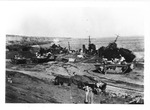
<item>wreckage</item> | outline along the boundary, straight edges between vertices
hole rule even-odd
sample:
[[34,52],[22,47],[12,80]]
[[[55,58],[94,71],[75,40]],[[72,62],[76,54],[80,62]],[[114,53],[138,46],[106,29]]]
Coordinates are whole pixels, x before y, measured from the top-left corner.
[[33,63],[42,63],[50,61],[55,61],[57,56],[51,55],[46,56],[48,55],[42,55],[44,56],[38,56],[34,58],[31,59]]
[[50,61],[55,61],[57,56],[50,53],[51,52],[48,52],[44,53],[37,53],[33,56],[31,58],[27,58],[23,56],[20,54],[15,55],[12,59],[11,57],[11,62],[14,64],[25,64],[38,63],[42,63]]
[[[67,49],[62,47],[59,45],[54,44],[48,48],[44,48],[39,45],[34,45],[30,46],[29,50],[24,52],[25,53],[27,52],[31,54],[33,54],[28,57],[27,59],[26,55],[27,56],[26,54],[22,54],[23,50],[20,50],[17,55],[14,55],[12,59],[11,58],[12,63],[16,64],[20,64],[35,63],[42,63],[50,61],[55,61],[57,56],[57,54],[64,54],[68,53],[68,50]],[[19,45],[18,48],[21,48]]]
[[95,80],[93,77],[84,75],[83,76],[79,75],[75,75],[70,77],[61,75],[57,75],[54,80],[54,84],[57,85],[63,85],[64,83],[68,85],[69,86],[73,85],[71,84],[78,85],[76,86],[80,89],[84,89],[85,86],[87,86],[91,87],[94,94],[97,94],[101,92],[105,93],[106,88],[107,84],[107,83],[100,81]]
[[101,64],[96,64],[95,66],[98,71],[103,73],[106,74],[108,70],[109,69],[113,69],[115,74],[116,72],[116,68],[119,68],[120,70],[120,71],[116,73],[126,73],[132,71],[133,67],[133,62],[136,56],[132,53],[133,52],[129,50],[124,48],[118,48],[116,42],[119,36],[117,35],[116,39],[113,42],[109,43],[109,45],[105,47],[103,46],[98,49],[98,54],[101,59],[102,59],[100,63]]
[[26,58],[21,56],[22,55],[17,54],[19,55],[15,55],[14,58],[11,59],[11,62],[15,64],[26,64],[27,63],[27,59]]
[[109,45],[105,47],[103,46],[98,49],[99,56],[102,57],[109,59],[107,60],[111,60],[117,58],[118,58],[118,59],[122,57],[120,56],[124,57],[126,62],[129,63],[133,62],[133,61],[135,57],[136,56],[132,53],[133,52],[129,50],[124,48],[118,48],[116,42],[119,36],[118,35],[114,42],[110,43],[109,44]]

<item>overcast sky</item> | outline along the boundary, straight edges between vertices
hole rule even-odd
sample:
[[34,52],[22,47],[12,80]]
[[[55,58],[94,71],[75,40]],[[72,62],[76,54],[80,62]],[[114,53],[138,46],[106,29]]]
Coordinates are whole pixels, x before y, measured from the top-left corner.
[[19,4],[9,5],[9,7],[7,10],[7,29],[6,34],[29,35],[30,36],[39,36],[60,37],[79,37],[77,38],[83,37],[85,38],[90,35],[92,37],[114,37],[116,33],[117,34],[121,36],[133,36],[137,35],[142,36],[144,35],[144,16],[143,12],[142,7],[137,7],[120,4],[111,6],[113,5],[102,4],[94,6],[81,6],[72,6],[74,7],[68,6],[53,6],[49,4],[44,3],[40,4],[39,3],[35,4],[26,4],[23,3]]

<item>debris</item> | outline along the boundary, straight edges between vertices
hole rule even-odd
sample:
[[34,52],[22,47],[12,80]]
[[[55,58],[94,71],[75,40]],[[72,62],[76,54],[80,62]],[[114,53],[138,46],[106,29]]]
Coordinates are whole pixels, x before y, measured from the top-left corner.
[[123,59],[128,63],[130,63],[134,60],[135,56],[132,51],[129,50],[124,48],[118,48],[116,42],[119,36],[118,35],[114,42],[109,43],[109,45],[105,47],[103,46],[98,49],[99,57],[103,57],[109,59],[107,60],[117,59],[115,58],[119,59],[123,60]]
[[12,83],[12,79],[11,78],[7,78],[7,81],[10,83]]
[[69,62],[75,62],[75,59],[73,58],[69,58]]
[[83,55],[77,55],[78,58],[84,58]]
[[144,101],[142,97],[136,97],[130,101],[129,104],[144,104]]

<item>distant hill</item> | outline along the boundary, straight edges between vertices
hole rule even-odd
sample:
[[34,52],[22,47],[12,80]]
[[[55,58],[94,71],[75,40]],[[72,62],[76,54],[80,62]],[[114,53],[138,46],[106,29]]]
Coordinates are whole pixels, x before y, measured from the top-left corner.
[[59,40],[64,39],[62,40],[66,39],[70,39],[71,38],[63,37],[44,37],[40,36],[42,37],[38,36],[31,36],[17,35],[8,35],[7,33],[6,37],[6,41],[7,43],[12,41],[16,42],[15,41],[17,42],[24,41],[32,42],[31,41],[46,42],[49,41],[53,41],[53,39],[61,39]]

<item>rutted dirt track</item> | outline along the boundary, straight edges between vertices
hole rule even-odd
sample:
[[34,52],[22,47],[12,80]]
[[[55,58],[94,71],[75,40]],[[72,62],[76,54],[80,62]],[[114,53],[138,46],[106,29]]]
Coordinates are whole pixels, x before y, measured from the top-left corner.
[[[6,102],[9,103],[84,103],[84,91],[80,89],[78,89],[76,85],[69,86],[65,85],[61,86],[55,85],[53,83],[53,78],[54,80],[56,74],[66,75],[71,76],[69,75],[73,75],[74,72],[79,75],[85,75],[93,77],[97,79],[106,82],[108,85],[106,90],[108,92],[105,94],[94,95],[94,103],[127,103],[137,96],[141,96],[143,97],[144,90],[143,79],[143,69],[137,69],[139,68],[133,69],[135,70],[130,73],[126,74],[107,74],[105,75],[95,72],[95,68],[93,63],[73,63],[51,62],[47,62],[49,63],[34,65],[36,64],[28,65],[14,65],[9,62],[6,62]],[[12,82],[12,83],[8,81],[8,78],[11,78]],[[113,93],[117,94],[116,96],[112,97]]]

